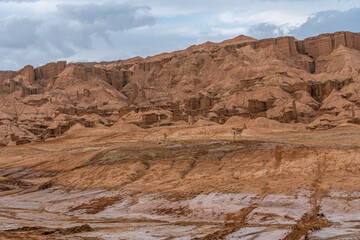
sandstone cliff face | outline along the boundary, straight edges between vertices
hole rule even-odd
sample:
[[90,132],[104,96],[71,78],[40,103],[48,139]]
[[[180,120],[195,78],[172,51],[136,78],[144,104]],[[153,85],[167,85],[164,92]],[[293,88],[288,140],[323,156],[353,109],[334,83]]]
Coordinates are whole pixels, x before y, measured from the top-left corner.
[[34,83],[35,79],[35,75],[34,68],[32,66],[28,65],[26,66],[21,70],[20,71],[19,73],[22,77],[22,81],[24,81],[30,83]]
[[[325,34],[299,41],[291,37],[257,40],[245,36],[241,36],[218,44],[209,42],[171,53],[166,53],[144,59],[139,57],[127,60],[107,63],[88,64],[59,62],[51,63],[34,69],[31,65],[17,71],[0,71],[0,110],[6,118],[0,119],[0,125],[7,126],[0,134],[1,138],[10,145],[15,143],[16,136],[32,141],[61,135],[74,125],[79,124],[85,127],[92,127],[100,125],[110,126],[120,118],[125,121],[135,123],[141,127],[168,126],[180,121],[190,124],[204,118],[222,124],[235,115],[248,118],[263,117],[286,123],[311,123],[325,114],[332,116],[333,123],[325,126],[334,126],[342,121],[360,122],[356,120],[360,111],[360,33],[338,32],[333,34]],[[308,128],[314,129],[323,126],[317,122]]]
[[348,48],[360,50],[360,33],[344,32],[337,32],[333,34],[322,34],[316,37],[308,38],[302,41],[297,41],[297,48],[299,52],[303,54],[307,54],[312,57],[315,58],[322,56],[325,56],[331,54],[333,50],[337,48],[341,45]]
[[18,74],[14,71],[0,71],[0,81],[1,83],[6,80],[10,79],[16,76]]
[[296,47],[295,40],[295,38],[291,37],[281,37],[277,38],[271,39],[266,39],[258,41],[255,42],[251,44],[254,49],[261,48],[265,48],[271,46],[273,46],[279,49],[285,56],[289,57],[294,56],[298,54]]
[[49,79],[53,77],[55,77],[63,71],[66,67],[67,63],[64,61],[59,61],[61,62],[54,63],[50,63],[43,66],[35,69],[35,77],[37,80],[44,79]]

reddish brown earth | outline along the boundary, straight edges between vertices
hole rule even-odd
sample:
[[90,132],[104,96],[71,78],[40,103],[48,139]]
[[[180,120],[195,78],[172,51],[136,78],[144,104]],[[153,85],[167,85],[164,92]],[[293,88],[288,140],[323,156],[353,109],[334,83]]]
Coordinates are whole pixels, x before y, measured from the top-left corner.
[[[0,209],[0,239],[355,239],[360,238],[360,193],[358,185],[360,178],[360,33],[336,32],[299,41],[291,37],[257,40],[243,36],[216,44],[209,42],[180,51],[150,57],[99,63],[51,63],[35,69],[29,65],[17,72],[0,72]],[[232,136],[231,128],[241,128],[247,124],[241,136]]]
[[192,46],[185,50],[171,53],[166,53],[144,59],[140,57],[122,61],[78,64],[62,62],[52,63],[36,68],[27,66],[18,71],[0,71],[0,145],[17,145],[63,135],[68,130],[75,125],[88,128],[112,126],[119,118],[144,128],[159,126],[168,126],[185,123],[192,124],[201,119],[223,124],[232,116],[241,116],[247,118],[263,117],[285,123],[304,123],[308,129],[328,129],[343,123],[360,123],[359,73],[360,69],[360,33],[337,32],[333,34],[325,34],[299,41],[292,37],[258,40],[243,36],[219,43],[208,42],[201,45]]

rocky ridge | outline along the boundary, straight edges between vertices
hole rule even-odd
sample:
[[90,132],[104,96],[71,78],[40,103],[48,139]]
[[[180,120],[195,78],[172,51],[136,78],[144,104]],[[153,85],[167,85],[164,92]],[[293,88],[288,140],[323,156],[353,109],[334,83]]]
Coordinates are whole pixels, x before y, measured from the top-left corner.
[[59,136],[63,134],[73,126],[79,124],[86,128],[110,127],[120,119],[125,122],[134,123],[143,128],[181,124],[192,124],[200,120],[209,120],[223,125],[230,117],[239,116],[249,119],[263,117],[281,122],[302,125],[310,130],[331,128],[343,123],[360,124],[360,33],[337,32],[333,34],[324,34],[299,41],[292,37],[257,40],[246,36],[241,36],[219,43],[209,42],[171,53],[165,53],[144,59],[139,57],[121,61],[94,63],[67,63],[63,61],[49,64],[36,68],[26,66],[18,71],[0,71],[0,145],[17,145]]

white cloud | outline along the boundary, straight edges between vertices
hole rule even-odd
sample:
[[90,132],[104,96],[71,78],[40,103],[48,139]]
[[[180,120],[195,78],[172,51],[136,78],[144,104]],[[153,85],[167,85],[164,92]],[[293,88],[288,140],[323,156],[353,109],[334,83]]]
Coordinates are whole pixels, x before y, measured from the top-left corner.
[[224,23],[231,24],[243,24],[247,25],[250,24],[266,22],[276,24],[282,24],[297,25],[305,22],[308,16],[305,15],[282,12],[278,10],[268,10],[270,11],[256,12],[251,11],[243,12],[232,12],[234,11],[222,13],[218,16],[220,21]]
[[248,30],[246,29],[248,28],[243,27],[225,28],[219,28],[215,27],[211,29],[211,34],[209,35],[213,35],[217,36],[219,35],[230,36],[234,36],[244,34],[246,34]]
[[303,39],[307,37],[314,36],[323,33],[330,33],[338,31],[348,31],[359,32],[360,28],[360,8],[354,8],[347,11],[334,11],[336,10],[318,12],[307,18],[304,23],[293,26],[289,24],[279,25],[267,22],[268,23],[262,23],[251,26],[248,31],[248,35],[256,38],[260,38],[277,37],[283,35],[292,35],[299,39]]
[[314,35],[339,31],[347,31],[360,32],[360,8],[354,8],[346,11],[337,11],[335,10],[318,12],[307,19],[307,21],[303,24],[290,30],[289,33],[296,36],[301,39]]

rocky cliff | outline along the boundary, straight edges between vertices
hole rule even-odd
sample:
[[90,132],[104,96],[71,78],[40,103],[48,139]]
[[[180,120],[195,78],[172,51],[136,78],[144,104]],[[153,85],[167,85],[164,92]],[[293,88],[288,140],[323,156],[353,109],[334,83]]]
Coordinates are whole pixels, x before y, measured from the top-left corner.
[[326,56],[330,54],[337,48],[341,45],[348,48],[360,50],[360,34],[356,33],[348,32],[337,32],[333,34],[322,34],[316,37],[311,37],[306,39],[302,41],[297,41],[297,51],[303,54],[307,54],[311,57],[316,58],[322,56]]
[[299,41],[292,37],[257,40],[246,36],[242,36],[219,43],[208,42],[200,45],[192,46],[185,50],[162,54],[144,59],[139,57],[122,61],[99,63],[67,63],[63,61],[44,65],[35,69],[29,65],[18,71],[0,71],[0,145],[20,144],[59,136],[78,123],[86,127],[105,127],[113,125],[120,118],[124,121],[135,123],[144,128],[177,124],[192,124],[202,119],[224,124],[231,116],[241,116],[247,118],[264,117],[286,123],[306,124],[308,129],[331,128],[343,122],[360,123],[360,33],[338,32],[332,34],[324,34]]

